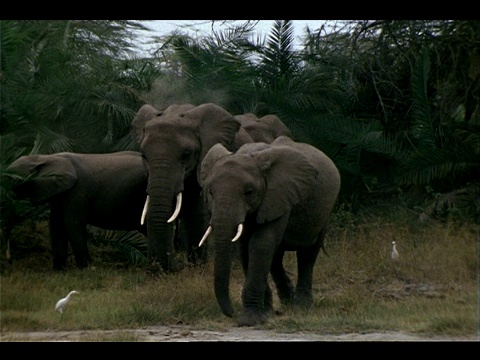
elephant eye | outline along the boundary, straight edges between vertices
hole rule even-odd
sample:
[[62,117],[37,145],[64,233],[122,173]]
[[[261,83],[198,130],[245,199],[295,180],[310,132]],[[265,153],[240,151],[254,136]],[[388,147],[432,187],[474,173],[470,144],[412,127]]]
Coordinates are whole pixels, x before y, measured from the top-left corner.
[[186,161],[187,160],[191,157],[192,153],[192,151],[190,150],[184,150],[182,153],[181,157],[182,161]]
[[255,190],[254,187],[250,186],[247,186],[244,191],[245,196],[247,197],[251,197],[255,194]]

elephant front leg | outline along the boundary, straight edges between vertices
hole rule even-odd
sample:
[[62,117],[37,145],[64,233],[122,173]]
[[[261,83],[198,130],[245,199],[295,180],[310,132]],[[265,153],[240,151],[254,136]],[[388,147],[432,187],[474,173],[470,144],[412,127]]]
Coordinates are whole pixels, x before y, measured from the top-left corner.
[[274,313],[273,308],[273,300],[272,291],[267,281],[264,298],[264,309],[268,316],[272,315]]
[[201,239],[207,228],[208,222],[205,220],[203,204],[199,195],[196,196],[197,201],[192,202],[191,205],[187,206],[184,213],[184,218],[186,238],[187,248],[187,261],[194,265],[207,263],[208,259],[208,242],[199,247],[198,246],[199,240]]
[[272,293],[268,283],[268,277],[275,246],[275,239],[274,232],[270,231],[267,225],[263,230],[259,231],[253,235],[249,243],[248,250],[248,263],[246,279],[242,292],[242,302],[243,308],[239,315],[237,322],[238,326],[253,326],[265,323],[273,313]]
[[77,267],[81,269],[88,267],[91,261],[87,245],[87,236],[86,227],[83,227],[70,236],[72,249],[76,263]]
[[[267,292],[269,292],[271,300],[271,290],[269,289],[267,281],[268,273],[259,275],[255,280],[255,284],[250,283],[247,281],[242,291],[242,300],[243,308],[238,317],[237,322],[237,326],[254,326],[260,324],[264,324],[272,314],[273,307],[265,308],[265,297],[268,296]],[[271,305],[271,301],[267,301],[267,302]]]
[[50,234],[51,248],[53,259],[53,270],[67,270],[68,245],[68,237],[64,221],[62,208],[60,210],[59,207],[52,204],[50,208],[49,230]]
[[65,220],[66,229],[74,257],[76,262],[77,268],[82,269],[88,267],[91,261],[87,245],[87,241],[86,220],[82,222],[81,218],[69,218]]

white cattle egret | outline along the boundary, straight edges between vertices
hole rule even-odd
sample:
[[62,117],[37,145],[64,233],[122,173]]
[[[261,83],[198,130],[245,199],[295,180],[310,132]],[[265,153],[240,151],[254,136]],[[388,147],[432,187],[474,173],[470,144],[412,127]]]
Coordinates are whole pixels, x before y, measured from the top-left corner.
[[75,294],[79,294],[79,292],[75,291],[71,291],[66,297],[61,299],[57,302],[55,306],[55,310],[59,311],[62,315],[64,310],[64,309],[68,302],[69,302],[71,295]]
[[392,241],[391,259],[392,258],[394,260],[398,260],[399,258],[399,254],[397,250],[395,245],[395,241]]

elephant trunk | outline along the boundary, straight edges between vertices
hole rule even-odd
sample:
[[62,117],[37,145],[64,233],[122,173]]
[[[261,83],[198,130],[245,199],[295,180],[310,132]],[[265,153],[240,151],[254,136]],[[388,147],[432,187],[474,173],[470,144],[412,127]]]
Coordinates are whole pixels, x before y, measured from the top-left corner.
[[[165,272],[178,272],[184,266],[177,262],[173,244],[174,232],[174,224],[168,222],[174,212],[174,208],[177,201],[177,196],[183,189],[183,177],[179,186],[177,182],[171,180],[176,177],[170,176],[172,167],[162,166],[160,170],[150,170],[148,190],[149,195],[148,206],[146,213],[147,235],[147,256],[150,267],[152,271],[156,271],[156,264],[159,263]],[[156,174],[162,174],[158,177]]]
[[243,228],[238,226],[244,220],[237,217],[232,217],[232,213],[226,209],[222,210],[222,216],[217,217],[213,216],[212,219],[213,236],[215,240],[214,273],[214,289],[216,298],[223,314],[229,317],[233,316],[233,311],[229,291],[230,276],[235,244],[231,241],[239,237],[238,232]]
[[229,317],[233,317],[233,311],[229,291],[230,275],[232,260],[232,246],[230,239],[221,235],[228,231],[220,229],[218,230],[214,230],[215,238],[214,276],[214,289],[216,298],[223,314]]

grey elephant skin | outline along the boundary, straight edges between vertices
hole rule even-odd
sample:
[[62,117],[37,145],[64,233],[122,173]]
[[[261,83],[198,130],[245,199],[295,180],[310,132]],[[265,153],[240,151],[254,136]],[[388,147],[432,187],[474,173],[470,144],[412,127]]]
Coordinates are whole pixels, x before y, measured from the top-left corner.
[[12,187],[17,199],[28,199],[35,205],[50,203],[49,227],[53,257],[53,269],[62,270],[67,268],[68,246],[69,242],[78,268],[86,268],[91,261],[87,245],[87,224],[106,229],[117,230],[137,230],[146,235],[146,228],[139,223],[146,196],[147,176],[140,152],[124,151],[108,154],[85,154],[65,152],[47,155],[33,155],[20,157],[8,167],[8,171],[25,179]]
[[261,142],[270,143],[280,136],[286,136],[293,138],[292,134],[289,128],[281,121],[279,117],[273,114],[269,114],[259,118],[254,113],[246,113],[239,115],[235,115],[235,117],[240,123],[242,128],[245,129],[252,139],[252,142]]
[[[241,230],[237,225],[244,224],[239,240],[241,263],[246,277],[242,292],[242,309],[237,319],[238,326],[252,326],[266,322],[273,313],[272,293],[267,280],[270,272],[282,304],[309,307],[312,303],[312,279],[314,266],[326,234],[330,215],[340,190],[340,175],[334,163],[323,152],[308,144],[295,142],[291,138],[280,136],[271,143],[253,143],[244,145],[234,154],[221,145],[214,145],[201,164],[201,181],[211,217],[208,230],[201,240],[203,244],[211,229],[210,236],[214,237],[214,287],[216,298],[223,313],[231,318],[234,314],[229,293],[230,272],[232,260],[232,240],[238,237]],[[283,261],[285,251],[295,251],[297,262],[297,280],[295,286],[285,271]]]
[[[198,240],[204,232],[207,225],[198,177],[201,162],[210,148],[219,142],[230,151],[235,151],[243,144],[253,142],[252,138],[235,117],[223,108],[213,103],[206,103],[196,106],[189,104],[174,104],[161,111],[148,104],[142,106],[132,121],[132,135],[145,159],[148,170],[148,201],[146,205],[146,220],[148,236],[147,250],[149,266],[147,271],[154,273],[162,271],[169,272],[177,272],[183,268],[183,263],[178,258],[172,243],[173,219],[180,218],[187,247],[187,260],[195,265],[207,262],[207,247],[198,248]],[[181,200],[179,212],[177,205]]]

